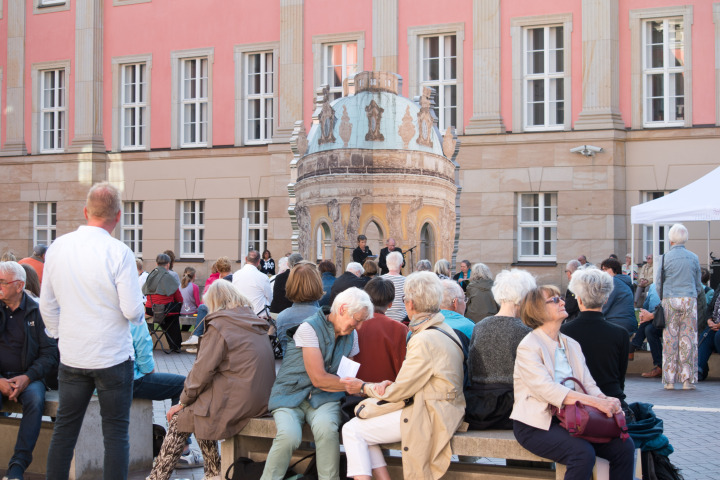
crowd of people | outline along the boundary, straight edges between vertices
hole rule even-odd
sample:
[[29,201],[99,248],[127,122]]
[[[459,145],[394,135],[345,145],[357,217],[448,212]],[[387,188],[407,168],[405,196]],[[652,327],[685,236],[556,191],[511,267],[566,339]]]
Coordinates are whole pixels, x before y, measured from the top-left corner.
[[[234,271],[229,257],[218,258],[201,289],[195,268],[187,266],[180,277],[173,269],[176,258],[170,249],[157,255],[154,269],[146,273],[127,246],[110,235],[121,217],[119,191],[107,182],[91,187],[84,210],[87,224],[47,245],[38,245],[27,259],[3,258],[0,267],[0,388],[3,401],[21,402],[24,411],[6,479],[22,480],[38,437],[46,388],[54,385],[59,391],[59,408],[49,451],[47,479],[66,479],[85,410],[94,391],[100,401],[105,450],[104,479],[127,477],[129,408],[133,398],[170,399],[168,431],[149,480],[168,480],[176,467],[204,464],[206,479],[221,479],[217,441],[238,434],[252,417],[270,413],[278,429],[261,476],[264,480],[285,479],[293,452],[301,442],[303,423],[313,430],[318,478],[332,480],[340,475],[340,432],[347,459],[347,475],[359,479],[390,479],[380,445],[401,442],[404,478],[440,478],[450,466],[452,437],[459,428],[512,430],[520,445],[536,455],[567,465],[567,478],[589,478],[597,455],[610,461],[610,478],[632,479],[634,448],[631,438],[596,443],[570,435],[550,410],[577,403],[593,406],[608,415],[630,413],[624,391],[626,369],[634,351],[649,343],[654,367],[642,376],[661,377],[664,387],[691,390],[708,375],[708,356],[720,348],[720,307],[696,256],[684,247],[689,233],[680,223],[667,232],[671,245],[654,270],[652,255],[642,266],[610,256],[595,267],[582,255],[566,264],[567,290],[563,295],[555,285],[538,285],[534,276],[523,269],[502,270],[494,277],[488,265],[462,260],[453,276],[449,260],[419,260],[408,276],[405,256],[391,237],[376,257],[362,234],[342,275],[333,262],[312,263],[296,253],[274,260],[270,252],[248,251],[243,267]],[[172,352],[192,348],[198,355],[188,376],[156,372],[147,317],[163,329]],[[366,397],[398,405],[395,410],[373,417],[349,419],[340,414]],[[197,318],[188,340],[182,342],[180,316]],[[348,359],[360,363],[356,375],[339,377],[340,365]],[[659,305],[663,308],[667,324],[661,329],[651,323]],[[199,459],[189,447],[193,433],[203,456]],[[280,358],[278,373],[271,337],[276,339]]]

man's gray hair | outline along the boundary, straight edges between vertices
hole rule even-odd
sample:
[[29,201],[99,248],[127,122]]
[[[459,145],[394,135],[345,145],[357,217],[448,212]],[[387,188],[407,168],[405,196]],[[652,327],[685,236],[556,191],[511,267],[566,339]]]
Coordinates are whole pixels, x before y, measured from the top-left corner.
[[349,272],[354,274],[358,276],[362,275],[364,273],[364,269],[362,265],[360,263],[354,262],[350,262],[346,267],[346,272]]
[[440,308],[446,310],[452,310],[453,300],[463,298],[465,294],[461,287],[455,280],[445,279],[440,281],[443,289],[443,298],[441,303]]
[[11,275],[13,278],[13,280],[19,280],[24,283],[26,282],[26,273],[23,267],[19,263],[11,261],[4,262],[0,262],[0,273],[6,275]]
[[254,265],[258,265],[260,261],[261,256],[260,252],[259,252],[255,250],[250,250],[247,255],[246,258],[246,263],[249,264]]
[[362,314],[365,316],[364,320],[366,320],[374,315],[374,308],[370,297],[365,291],[355,287],[351,287],[339,293],[335,298],[331,307],[331,313],[336,313],[340,306],[344,304],[347,306],[347,311],[349,315],[353,316],[357,314]]
[[403,260],[402,254],[398,252],[394,251],[388,254],[386,258],[386,263],[389,270],[398,271],[402,268]]
[[291,269],[304,259],[303,258],[301,254],[297,253],[292,253],[288,258],[288,267]]
[[166,265],[170,264],[171,260],[170,256],[164,253],[161,253],[157,255],[156,260],[156,264],[160,266]]
[[437,275],[431,272],[415,272],[408,276],[405,282],[404,289],[404,293],[406,301],[412,301],[414,309],[419,313],[435,313],[439,312],[443,297],[443,287]]
[[432,269],[432,265],[429,260],[425,259],[421,259],[423,260],[418,261],[416,265],[416,271],[431,271]]
[[571,259],[573,260],[568,261],[566,265],[566,270],[570,271],[571,273],[577,270],[578,268],[582,266],[582,264],[576,259]]
[[470,281],[484,279],[493,280],[493,277],[491,271],[488,266],[483,263],[477,263],[472,266],[471,271],[469,278]]
[[519,305],[528,292],[537,287],[535,279],[529,272],[519,269],[511,269],[500,272],[495,279],[494,284],[491,290],[495,300],[500,306],[503,303],[509,303],[515,305]]
[[668,233],[668,239],[673,243],[678,245],[682,245],[686,243],[688,239],[688,231],[686,227],[682,224],[677,223],[673,225],[670,229]]
[[568,287],[583,304],[586,308],[593,309],[601,308],[607,301],[613,289],[613,278],[607,273],[598,269],[579,269],[572,274]]

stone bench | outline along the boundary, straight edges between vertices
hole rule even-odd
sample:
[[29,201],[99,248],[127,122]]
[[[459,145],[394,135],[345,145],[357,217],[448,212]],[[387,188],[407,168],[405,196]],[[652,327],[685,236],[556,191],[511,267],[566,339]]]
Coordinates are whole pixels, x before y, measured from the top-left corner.
[[[516,441],[512,431],[503,430],[457,432],[451,442],[453,455],[544,462],[553,462],[528,452]],[[264,460],[277,433],[273,418],[269,417],[253,418],[238,435],[221,442],[221,477],[238,457],[247,457],[257,461]],[[483,479],[528,479],[533,478],[564,479],[566,469],[564,465],[557,464],[555,470],[548,469],[456,462],[452,462],[447,474],[442,478],[450,480]],[[400,451],[400,443],[381,446],[386,452],[388,468],[393,479],[403,479],[400,454],[389,456],[389,450]],[[313,442],[313,437],[309,426],[305,423],[302,438],[303,442]],[[607,462],[599,458],[595,471],[606,469]]]
[[[639,375],[645,372],[649,372],[653,367],[652,357],[650,351],[640,350],[636,350],[634,354],[634,360],[628,362],[627,374],[635,375]],[[713,353],[710,358],[708,363],[709,371],[708,379],[720,379],[720,355]]]
[[[69,480],[95,480],[102,477],[104,450],[99,402],[96,396],[93,396],[88,406],[77,442],[69,476]],[[131,403],[129,434],[130,438],[130,471],[149,470],[152,466],[152,422],[153,416],[152,401],[137,399]],[[27,471],[29,473],[45,474],[47,469],[47,456],[53,430],[53,423],[44,418],[33,456],[33,460]],[[0,465],[7,465],[13,453],[20,421],[19,417],[0,418]],[[45,417],[56,417],[58,406],[58,391],[47,391],[44,412]],[[14,413],[22,413],[22,405],[11,401],[4,401],[1,412]]]

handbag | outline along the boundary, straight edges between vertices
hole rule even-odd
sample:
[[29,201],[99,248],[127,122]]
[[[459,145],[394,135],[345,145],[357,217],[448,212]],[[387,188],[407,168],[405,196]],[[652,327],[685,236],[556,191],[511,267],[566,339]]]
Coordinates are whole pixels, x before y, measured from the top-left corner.
[[[229,467],[225,474],[225,480],[259,480],[262,476],[266,462],[258,462],[246,457],[240,457]],[[309,478],[307,479],[317,478],[317,469],[315,459],[315,452],[312,452],[294,463],[290,465],[283,478],[286,479]],[[304,472],[300,473],[296,472],[295,468],[298,464],[312,457],[311,460]]]
[[367,398],[360,402],[355,409],[355,416],[362,419],[367,419],[394,412],[402,409],[412,403],[413,398],[395,402],[387,402],[387,401],[374,398]]
[[[619,412],[610,417],[595,407],[576,402],[574,404],[566,405],[562,408],[552,407],[553,414],[559,419],[560,425],[568,431],[571,436],[584,439],[593,443],[607,443],[619,437],[624,441],[629,437],[627,425],[623,414]],[[579,380],[574,377],[567,377],[561,383],[571,380],[581,387],[584,393],[587,394],[586,389]]]
[[[661,303],[656,306],[654,312],[654,316],[652,322],[653,327],[659,329],[664,329],[666,325],[665,319],[665,315],[664,310]],[[663,289],[665,277],[664,274],[664,254],[661,261],[661,279],[660,288],[658,294],[662,303],[663,295]]]

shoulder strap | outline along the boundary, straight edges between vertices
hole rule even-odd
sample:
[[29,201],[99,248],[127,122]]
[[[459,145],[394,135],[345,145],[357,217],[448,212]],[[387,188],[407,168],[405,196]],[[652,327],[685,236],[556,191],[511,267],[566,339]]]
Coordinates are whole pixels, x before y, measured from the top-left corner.
[[459,341],[454,338],[447,332],[440,328],[436,326],[431,326],[426,329],[431,329],[436,330],[444,334],[445,335],[455,343],[460,349],[463,354],[463,356],[465,356],[465,352],[462,346]]
[[661,272],[660,281],[661,279],[659,292],[658,292],[660,300],[662,301],[663,297],[663,291],[665,278],[664,269],[664,258],[667,253],[667,252],[662,256],[661,263]]

